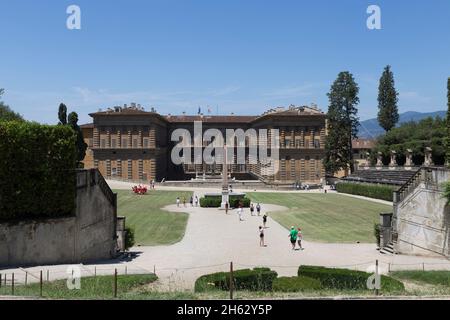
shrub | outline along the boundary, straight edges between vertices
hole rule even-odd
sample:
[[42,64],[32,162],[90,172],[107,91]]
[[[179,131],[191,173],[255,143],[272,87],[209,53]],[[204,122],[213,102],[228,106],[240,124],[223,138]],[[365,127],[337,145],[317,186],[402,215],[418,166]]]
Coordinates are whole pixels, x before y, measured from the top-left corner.
[[374,226],[374,235],[376,239],[378,247],[380,247],[381,243],[380,235],[381,233],[381,224],[379,223],[375,223]]
[[27,122],[0,122],[0,219],[5,221],[65,216],[73,214],[75,207],[76,185],[76,136],[73,130],[67,126],[53,126]]
[[[217,208],[221,206],[222,200],[221,196],[206,196],[208,197],[201,198],[200,201],[200,206],[203,207],[213,208]],[[249,198],[245,197],[234,196],[230,196],[229,201],[230,207],[233,208],[239,207],[239,204],[242,203],[243,207],[247,208],[250,207],[251,200]]]
[[336,190],[341,193],[345,193],[350,194],[363,196],[371,198],[379,199],[393,202],[393,193],[396,188],[393,186],[387,185],[375,184],[355,183],[341,182],[336,185]]
[[281,277],[274,280],[273,285],[273,290],[283,292],[297,292],[304,291],[319,290],[323,288],[319,280],[303,276],[299,276],[297,277]]
[[[271,291],[274,281],[277,277],[277,273],[267,268],[256,268],[252,270],[248,269],[238,270],[233,272],[234,282],[234,288],[237,290],[262,291]],[[196,280],[195,287],[195,291],[199,292],[211,289],[217,289],[226,291],[230,289],[230,272],[220,272],[202,276]]]
[[129,227],[125,227],[125,250],[128,251],[129,249],[130,248],[134,246],[135,242],[135,232],[133,228]]
[[[371,274],[366,272],[353,270],[328,268],[316,266],[300,266],[298,272],[298,276],[308,277],[319,280],[322,286],[327,289],[333,289],[344,290],[348,289],[355,290],[367,290],[367,281]],[[382,275],[381,278],[381,290],[388,291],[403,291],[404,287],[403,283],[390,277]]]

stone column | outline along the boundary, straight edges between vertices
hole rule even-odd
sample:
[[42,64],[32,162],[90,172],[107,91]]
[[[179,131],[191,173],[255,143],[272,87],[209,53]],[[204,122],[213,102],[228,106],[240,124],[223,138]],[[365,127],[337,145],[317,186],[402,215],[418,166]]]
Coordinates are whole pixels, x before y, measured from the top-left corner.
[[93,134],[93,147],[95,148],[99,148],[100,146],[100,138],[99,129],[96,127],[94,127]]
[[430,166],[434,165],[432,158],[432,149],[430,147],[426,147],[425,150],[425,160],[424,165],[426,166]]
[[291,128],[291,143],[290,147],[293,148],[295,148],[295,132],[294,128]]
[[111,136],[110,131],[111,130],[107,129],[106,134],[106,148],[110,148],[111,146]]
[[117,130],[117,148],[121,148],[122,146],[122,140],[121,131],[119,130]]

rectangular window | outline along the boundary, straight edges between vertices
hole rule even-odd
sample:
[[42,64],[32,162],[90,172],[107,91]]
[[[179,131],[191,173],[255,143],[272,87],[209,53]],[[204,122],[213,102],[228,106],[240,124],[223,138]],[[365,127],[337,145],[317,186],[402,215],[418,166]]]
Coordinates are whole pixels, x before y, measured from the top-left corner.
[[111,171],[112,176],[116,176],[117,174],[117,168],[112,168]]
[[122,148],[127,148],[128,146],[127,141],[128,143],[127,139],[123,139],[122,142]]
[[116,148],[116,139],[112,139],[111,142],[111,146],[112,148]]
[[148,139],[144,139],[143,144],[144,144],[144,148],[148,148],[149,146],[149,140]]
[[133,148],[137,148],[137,139],[133,139]]
[[320,140],[319,139],[315,139],[314,142],[314,147],[316,148],[320,148]]
[[106,148],[106,140],[105,139],[101,139],[101,148]]

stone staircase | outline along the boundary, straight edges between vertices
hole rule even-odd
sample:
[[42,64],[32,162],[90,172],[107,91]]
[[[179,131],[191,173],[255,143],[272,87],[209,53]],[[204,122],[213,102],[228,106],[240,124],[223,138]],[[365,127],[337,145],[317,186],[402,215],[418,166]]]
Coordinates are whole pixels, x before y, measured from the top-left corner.
[[383,254],[393,255],[394,253],[394,245],[391,241],[388,245],[380,249],[380,253]]
[[365,170],[358,170],[343,179],[344,181],[355,182],[375,183],[386,184],[401,186],[405,185],[412,177],[416,175],[417,170],[393,170],[379,169],[381,170],[373,169],[369,169]]

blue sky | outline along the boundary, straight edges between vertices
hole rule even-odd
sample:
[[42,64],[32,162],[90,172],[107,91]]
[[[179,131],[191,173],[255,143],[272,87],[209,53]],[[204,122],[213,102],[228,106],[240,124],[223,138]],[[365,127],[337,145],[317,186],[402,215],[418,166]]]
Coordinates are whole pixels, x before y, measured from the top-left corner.
[[[400,111],[433,111],[446,109],[446,80],[450,75],[450,0],[402,0],[390,1],[340,0],[272,0],[110,0],[0,0],[1,53],[0,58],[0,87],[6,90],[3,100],[27,119],[48,123],[56,123],[58,104],[63,102],[79,113],[81,122],[90,122],[89,113],[115,105],[137,102],[148,108],[152,106],[162,113],[197,113],[199,106],[206,112],[208,104],[214,113],[258,114],[273,106],[301,105],[314,102],[327,111],[327,92],[339,72],[345,70],[352,72],[360,86],[360,118],[365,119],[376,116],[378,79],[385,65],[392,65],[400,98]],[[80,5],[82,15],[82,30],[66,29],[66,8],[72,4]],[[382,14],[382,30],[368,30],[366,26],[367,8],[371,4],[380,5]]]

